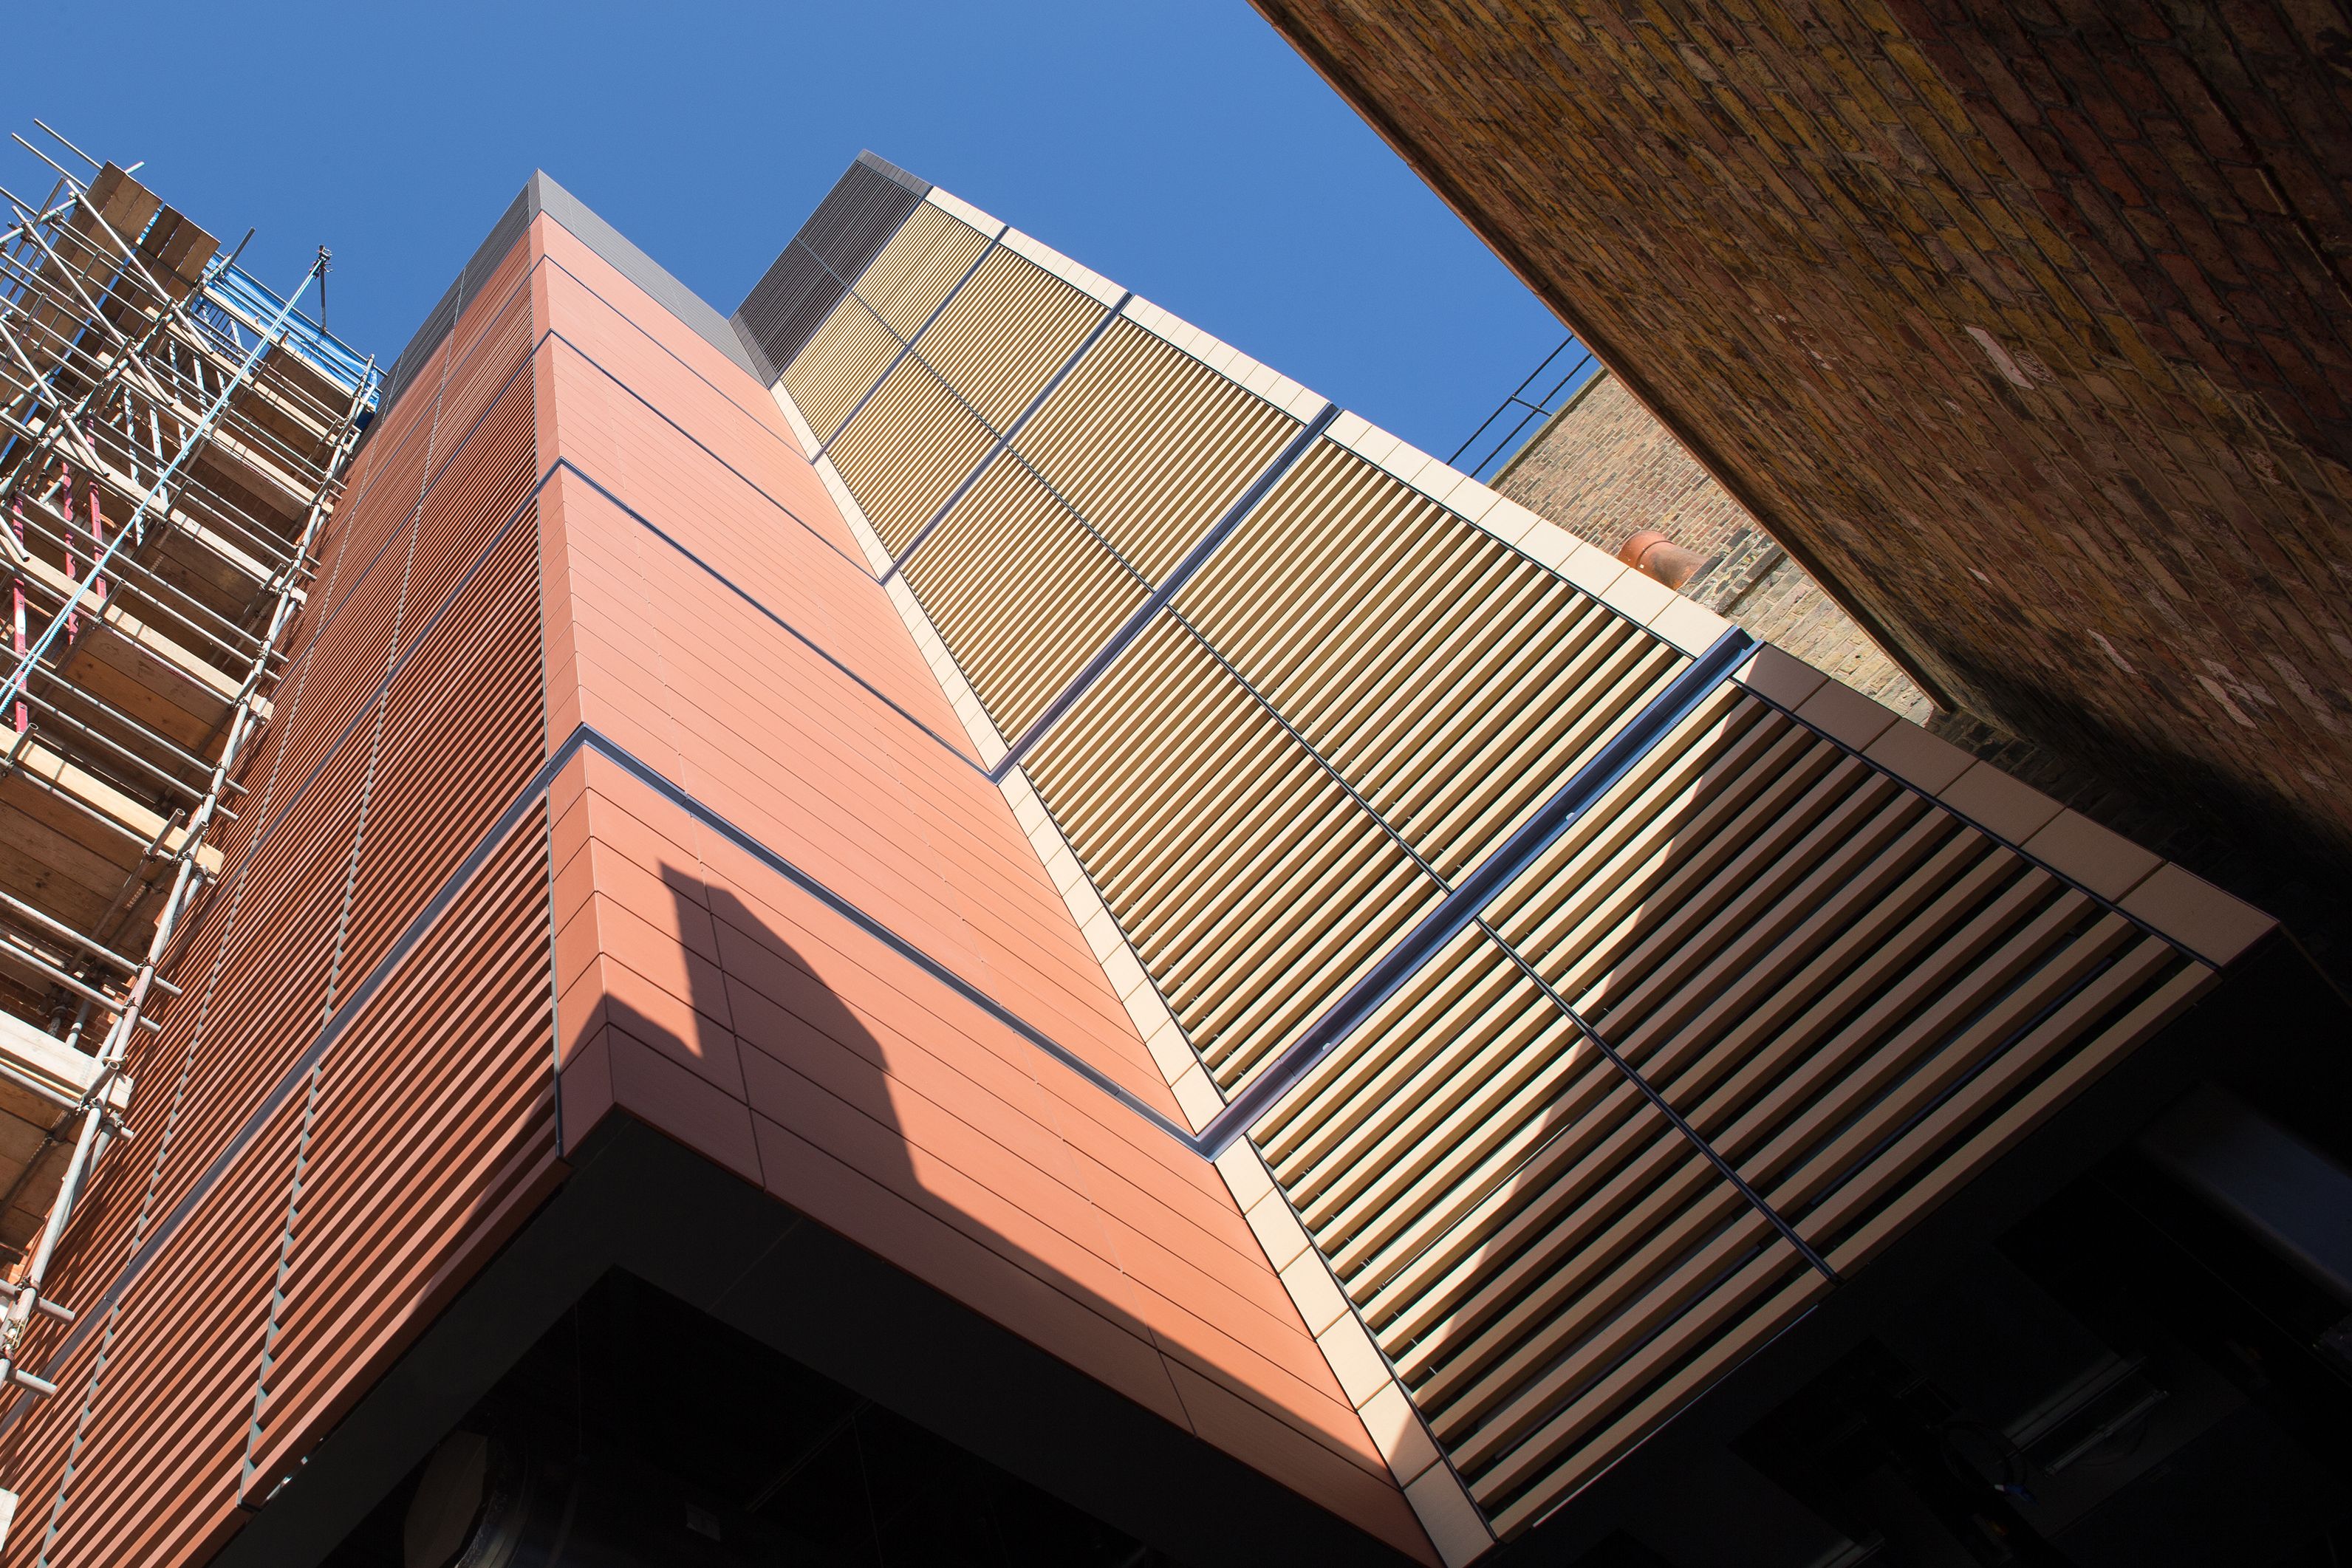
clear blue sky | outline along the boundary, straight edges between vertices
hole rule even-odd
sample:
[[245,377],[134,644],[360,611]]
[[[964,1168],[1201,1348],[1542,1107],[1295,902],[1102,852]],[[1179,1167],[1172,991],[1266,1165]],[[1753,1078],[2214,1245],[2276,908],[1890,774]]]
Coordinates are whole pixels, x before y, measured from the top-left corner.
[[[1548,313],[1243,0],[869,0],[857,4],[302,4],[107,2],[16,8],[3,128],[30,133],[37,115],[100,158],[149,161],[142,179],[230,243],[257,226],[246,263],[266,284],[283,288],[320,242],[334,248],[328,325],[387,363],[534,166],[542,167],[724,313],[734,306],[861,147],[871,147],[1440,456],[1448,454],[1563,334]],[[20,149],[0,142],[6,185],[28,199],[36,165]]]

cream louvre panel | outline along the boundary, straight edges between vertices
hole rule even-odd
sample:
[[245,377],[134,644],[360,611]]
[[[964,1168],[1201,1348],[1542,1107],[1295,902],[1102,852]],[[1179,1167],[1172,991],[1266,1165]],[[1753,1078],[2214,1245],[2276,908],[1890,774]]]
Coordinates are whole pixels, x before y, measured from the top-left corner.
[[1147,589],[1019,462],[1001,455],[907,564],[907,580],[1001,734],[1017,737],[1147,596]]
[[1488,906],[1498,940],[1465,932],[1258,1124],[1252,1135],[1451,1458],[1501,1533],[1522,1530],[1646,1436],[1828,1289],[1828,1281],[1552,1007],[1499,943],[1507,940],[1841,1275],[1853,1271],[2186,1006],[2213,977],[2210,968],[1740,688],[1726,685],[1685,721]]
[[1680,651],[1542,566],[1338,445],[1323,442],[1248,519],[1178,599],[1181,609],[1235,665],[1433,865],[1451,881],[1476,864],[1688,663]]
[[847,486],[893,557],[900,553],[995,443],[995,436],[920,362],[911,355],[888,374],[869,401],[827,450]]
[[856,281],[855,290],[900,340],[911,341],[987,246],[988,236],[929,203],[913,208],[891,240]]
[[902,342],[854,297],[844,297],[793,362],[784,377],[785,385],[821,442],[831,436],[903,348]]
[[831,436],[947,297],[987,244],[986,237],[931,205],[918,206],[856,283],[855,293],[838,303],[784,375],[786,387],[822,441]]
[[[1103,643],[1147,592],[1144,581],[1165,572],[1275,456],[1296,431],[1298,422],[1123,320],[1114,325],[1025,425],[1012,453],[1000,457],[909,562],[907,576],[1003,734],[1020,735]],[[1136,570],[1121,568],[1114,549]]]
[[1617,1453],[1681,1403],[1674,1390],[1719,1371],[1812,1300],[1826,1282],[1711,1164],[1563,1018],[1495,942],[1475,928],[1455,940],[1259,1127],[1255,1134],[1315,1240],[1465,1480],[1502,1529],[1516,1527],[1591,1471],[1593,1452]]
[[1105,314],[1102,304],[1002,246],[986,260],[924,335],[918,352],[996,432],[1003,433],[1076,349]]
[[1036,750],[1028,772],[1214,1081],[1228,1094],[1246,1082],[1442,896],[1440,890],[1179,623],[1163,615],[1146,630]]
[[1025,426],[1014,443],[1028,462],[1146,578],[1156,583],[1277,454],[1299,427],[1291,416],[1124,319],[1114,324]]

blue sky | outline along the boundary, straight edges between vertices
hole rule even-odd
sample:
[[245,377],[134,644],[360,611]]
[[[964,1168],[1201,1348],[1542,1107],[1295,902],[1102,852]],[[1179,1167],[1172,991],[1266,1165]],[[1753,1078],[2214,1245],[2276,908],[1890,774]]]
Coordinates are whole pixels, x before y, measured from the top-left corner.
[[[1449,453],[1563,335],[1548,312],[1242,0],[868,1],[863,5],[410,4],[108,4],[21,8],[13,19],[5,127],[30,134],[37,115],[100,158],[149,161],[142,178],[230,243],[255,225],[248,269],[283,288],[320,242],[334,248],[329,327],[388,362],[534,165],[546,170],[723,312],[730,311],[859,149],[869,146],[1441,456]],[[28,199],[38,166],[7,143],[0,180]]]

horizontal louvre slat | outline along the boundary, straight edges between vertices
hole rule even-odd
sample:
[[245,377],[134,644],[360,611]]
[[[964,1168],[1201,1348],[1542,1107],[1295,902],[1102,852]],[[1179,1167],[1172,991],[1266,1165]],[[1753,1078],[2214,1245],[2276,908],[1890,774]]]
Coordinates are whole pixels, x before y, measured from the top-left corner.
[[845,294],[795,359],[784,377],[785,386],[821,441],[831,436],[905,346],[857,296]]
[[988,236],[931,204],[915,206],[893,237],[856,282],[856,291],[898,339],[910,342],[988,245]]
[[1000,248],[983,264],[925,333],[919,349],[899,363],[828,448],[846,484],[889,550],[898,554],[933,517],[1019,413],[1069,358],[1101,316],[1102,306],[1026,260]]
[[1010,250],[1001,247],[992,254],[924,335],[918,352],[994,430],[1003,434],[1102,318],[1103,305]]
[[1147,331],[1123,319],[1115,323],[1022,431],[1015,444],[1026,461],[1143,576],[1156,584],[1277,454],[1298,428],[1297,420]]
[[1502,944],[1511,944],[1833,1268],[1857,1269],[2190,1001],[2211,971],[1741,688],[1727,685],[1692,713],[1487,906],[1496,936],[1466,931],[1296,1088],[1251,1134],[1348,1293],[1498,1531],[1522,1530],[1646,1436],[1831,1287],[1752,1204],[1548,1002]]
[[821,439],[829,437],[945,298],[985,246],[986,237],[930,204],[917,205],[858,281],[853,293],[840,300],[793,361],[784,377],[786,387]]
[[[444,1276],[514,1218],[500,1211],[515,1186],[544,1173],[554,1156],[552,1089],[545,1065],[553,1045],[543,820],[536,810],[477,874],[427,940],[325,1061],[298,1208],[289,1218],[289,1263],[270,1313],[277,1329],[255,1414],[254,1484],[266,1490],[386,1361],[385,1347],[423,1328],[422,1313],[451,1287]],[[415,1108],[430,1104],[436,1115],[419,1122]]]
[[1020,735],[1106,642],[1157,580],[1269,462],[1297,426],[1296,421],[1144,331],[1122,321],[1090,351],[940,527],[908,566],[908,580],[1002,733]]
[[1487,534],[1336,444],[1324,443],[1291,474],[1179,598],[1179,606],[1444,876],[1456,877],[1480,861],[1688,662],[1677,650]]
[[1145,599],[1149,591],[1022,464],[1000,457],[908,565],[906,578],[1001,732],[1018,736]]
[[910,356],[891,371],[866,405],[835,439],[827,453],[887,548],[895,555],[929,521],[994,443],[995,435],[919,360]]
[[1052,734],[1032,759],[1032,776],[1215,1080],[1229,1092],[1247,1081],[1437,898],[1439,890],[1180,626],[1164,617],[1149,629]]

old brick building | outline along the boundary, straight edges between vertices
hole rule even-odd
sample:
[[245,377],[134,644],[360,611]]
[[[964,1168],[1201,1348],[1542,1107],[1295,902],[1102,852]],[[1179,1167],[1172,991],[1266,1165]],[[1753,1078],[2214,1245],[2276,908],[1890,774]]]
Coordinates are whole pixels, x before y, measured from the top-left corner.
[[1963,0],[1835,0],[1817,5],[1618,7],[1568,0],[1257,0],[1261,9],[1935,698],[2022,735],[2229,836],[2264,842],[2274,873],[2352,850],[2352,614],[2348,614],[2352,211],[2343,178],[2352,164],[2352,30],[2336,5],[2050,6]]
[[1916,722],[1928,723],[1935,709],[1924,693],[1625,388],[1623,382],[1604,370],[1596,374],[1512,456],[1493,481],[1499,492],[1603,549],[1617,553],[1635,533],[1654,528],[1706,559],[1681,591],[1761,639],[1773,643]]

